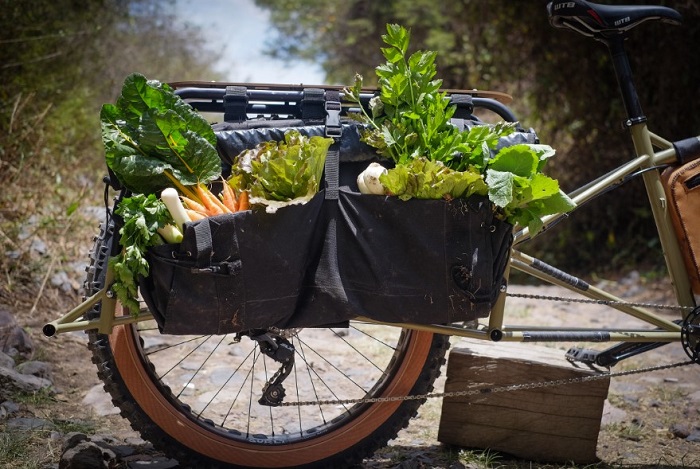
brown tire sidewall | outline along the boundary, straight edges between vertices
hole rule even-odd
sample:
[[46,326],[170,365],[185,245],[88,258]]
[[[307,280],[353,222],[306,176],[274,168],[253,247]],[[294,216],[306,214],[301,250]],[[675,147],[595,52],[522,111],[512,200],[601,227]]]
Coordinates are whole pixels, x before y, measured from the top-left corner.
[[[308,464],[326,459],[353,446],[373,433],[397,411],[402,401],[381,402],[368,405],[364,411],[347,424],[314,438],[283,445],[263,445],[233,440],[203,427],[187,416],[166,397],[152,378],[140,352],[139,339],[132,326],[120,326],[114,328],[109,341],[117,368],[126,387],[138,406],[161,430],[189,450],[225,463],[252,467],[284,467]],[[426,361],[430,356],[433,334],[425,331],[405,331],[408,336],[405,351],[391,382],[387,383],[380,397],[409,395],[413,387],[420,377]]]

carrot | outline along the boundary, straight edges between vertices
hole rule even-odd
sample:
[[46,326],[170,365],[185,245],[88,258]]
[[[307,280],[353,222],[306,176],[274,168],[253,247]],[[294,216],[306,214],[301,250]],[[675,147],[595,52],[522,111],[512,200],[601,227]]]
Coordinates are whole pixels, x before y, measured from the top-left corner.
[[210,193],[208,189],[202,184],[198,184],[194,186],[198,197],[206,208],[206,213],[211,216],[225,213],[213,201],[214,197],[209,197]]
[[238,205],[234,192],[230,185],[224,180],[223,186],[222,197],[224,205],[232,212],[236,212],[238,209],[237,205]]
[[206,207],[202,204],[185,196],[181,196],[181,199],[185,204],[188,209],[199,212],[206,213],[207,211]]
[[185,209],[185,211],[189,217],[191,221],[195,221],[200,220],[206,218],[206,215],[202,212],[190,209]]
[[215,195],[205,187],[204,190],[205,194],[208,196],[210,201],[220,209],[222,213],[230,213],[231,211],[220,199],[220,198]]
[[245,210],[249,210],[250,206],[249,201],[249,195],[247,191],[241,191],[239,195],[238,202],[238,210],[241,211]]

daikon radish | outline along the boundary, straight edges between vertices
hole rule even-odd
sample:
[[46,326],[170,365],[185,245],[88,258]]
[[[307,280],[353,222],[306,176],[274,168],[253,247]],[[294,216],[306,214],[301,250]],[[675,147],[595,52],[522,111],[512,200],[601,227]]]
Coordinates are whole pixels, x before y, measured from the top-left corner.
[[187,214],[176,189],[172,188],[165,188],[161,194],[161,199],[168,209],[178,228],[182,231],[184,223],[191,221]]

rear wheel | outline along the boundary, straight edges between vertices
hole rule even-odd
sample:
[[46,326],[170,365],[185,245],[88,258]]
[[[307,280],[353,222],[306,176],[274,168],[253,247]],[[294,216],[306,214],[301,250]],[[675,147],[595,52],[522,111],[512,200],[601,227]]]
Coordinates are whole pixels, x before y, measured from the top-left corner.
[[[143,323],[117,328],[108,336],[90,332],[90,345],[99,375],[122,414],[143,437],[180,462],[195,467],[284,467],[303,466],[340,467],[357,463],[387,443],[415,414],[423,400],[367,400],[377,398],[423,394],[432,390],[432,385],[440,370],[448,344],[446,337],[426,332],[352,322],[345,328],[330,328],[257,331],[253,338],[246,335],[202,336],[171,336],[159,334],[155,324]],[[114,240],[113,228],[107,227],[97,239],[86,284],[87,294],[102,287],[108,253]],[[284,367],[270,356],[269,345],[289,344],[294,356],[294,365]],[[262,405],[258,402],[266,388],[269,395],[286,394],[280,406]],[[99,306],[90,314],[99,315]]]

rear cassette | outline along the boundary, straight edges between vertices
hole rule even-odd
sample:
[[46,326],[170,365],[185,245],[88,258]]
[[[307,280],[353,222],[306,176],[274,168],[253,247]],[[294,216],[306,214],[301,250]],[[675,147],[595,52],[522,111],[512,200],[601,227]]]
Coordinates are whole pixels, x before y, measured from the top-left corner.
[[696,307],[684,320],[681,332],[681,339],[683,347],[687,355],[696,363],[700,363],[700,307]]

